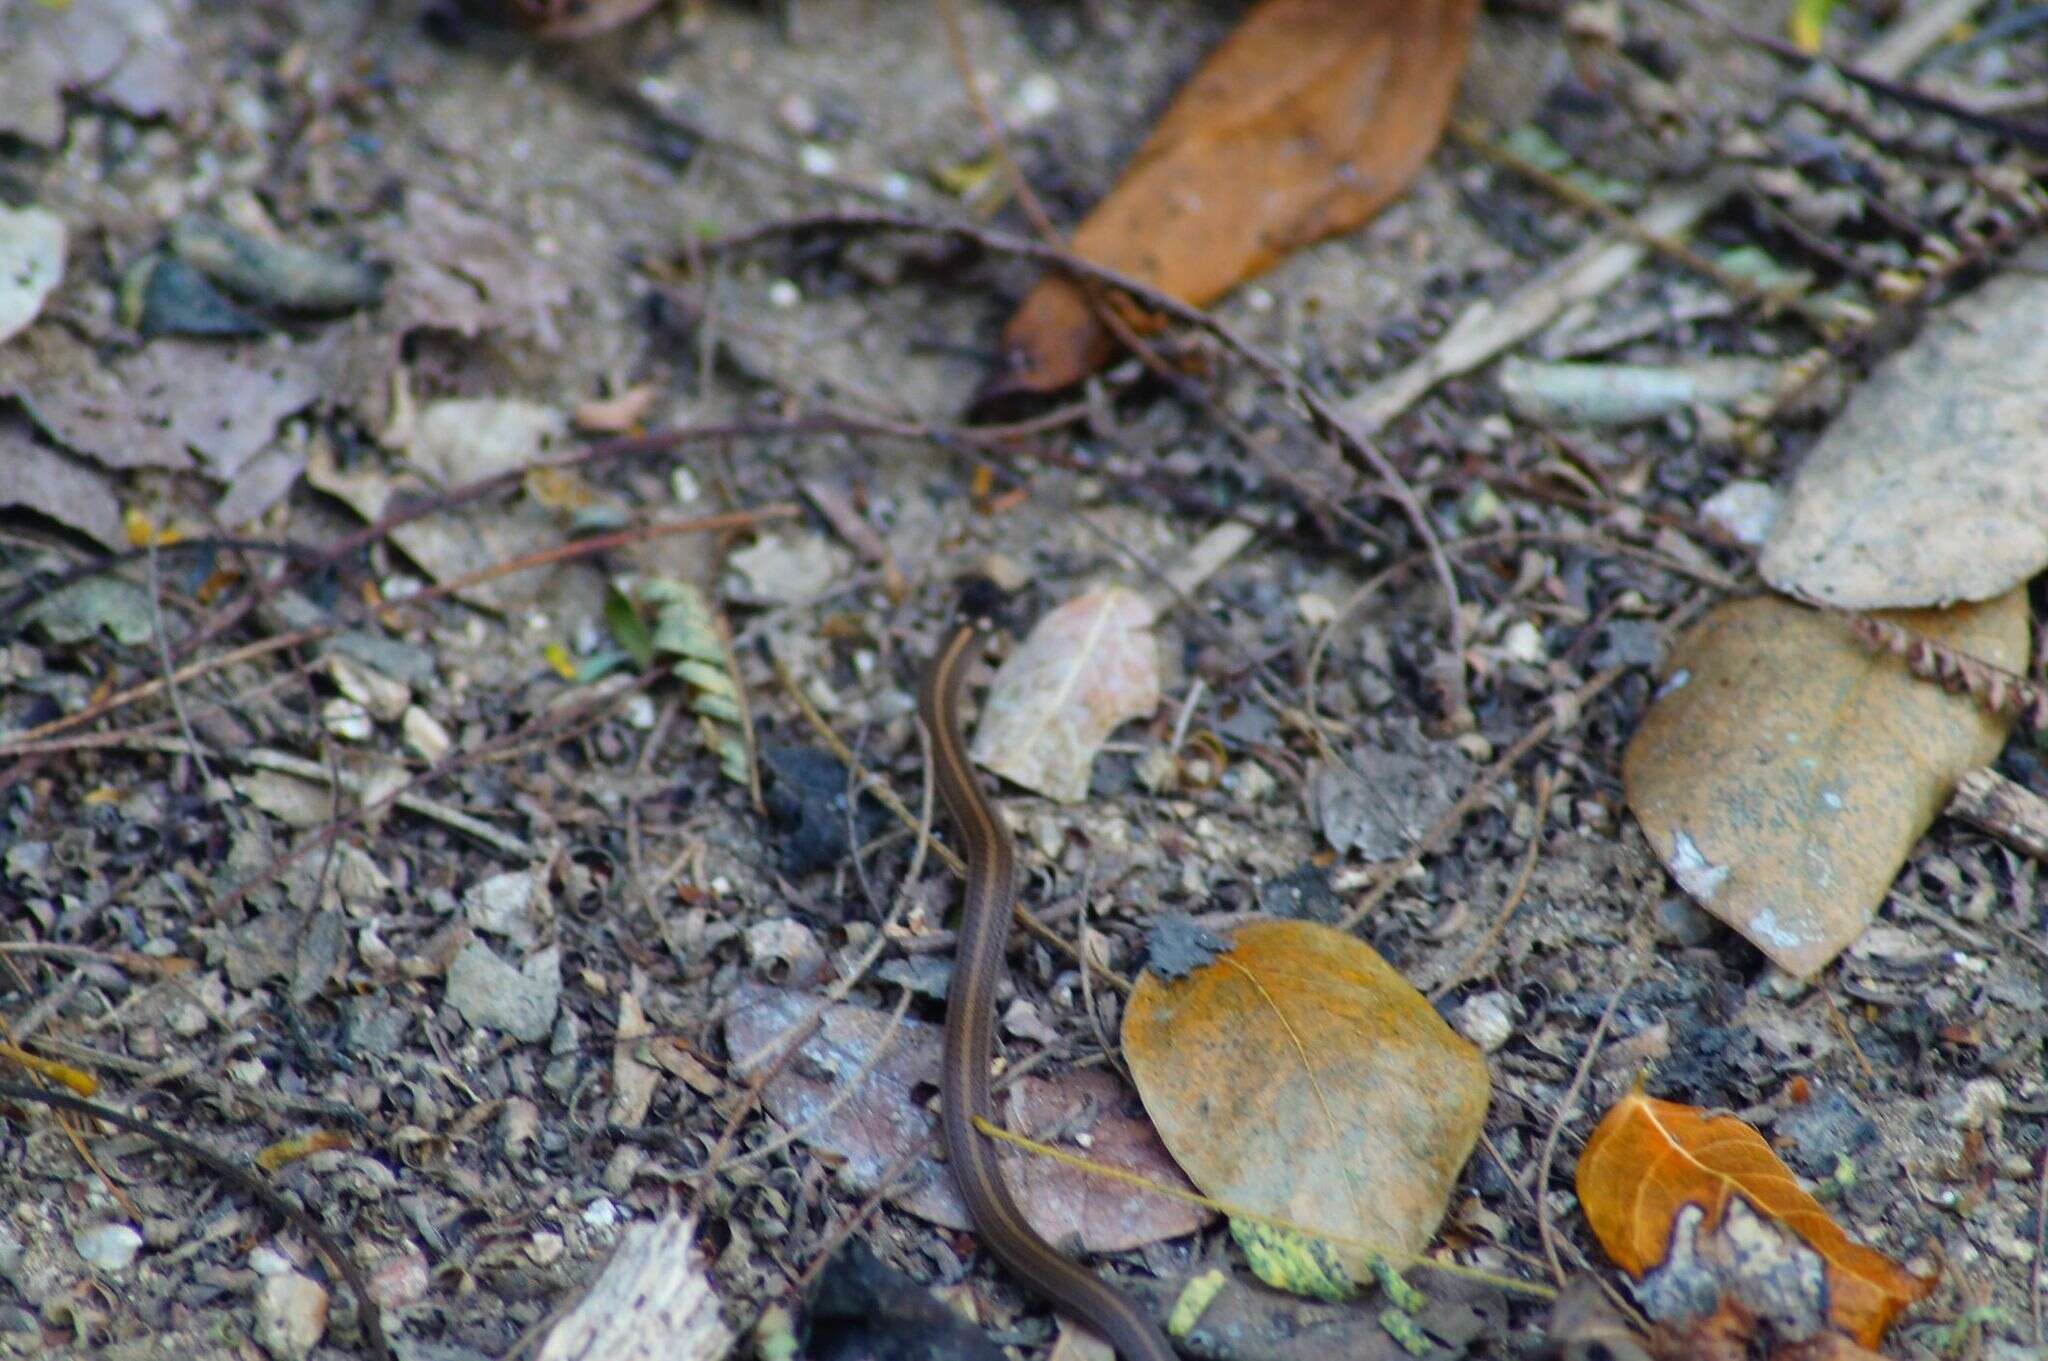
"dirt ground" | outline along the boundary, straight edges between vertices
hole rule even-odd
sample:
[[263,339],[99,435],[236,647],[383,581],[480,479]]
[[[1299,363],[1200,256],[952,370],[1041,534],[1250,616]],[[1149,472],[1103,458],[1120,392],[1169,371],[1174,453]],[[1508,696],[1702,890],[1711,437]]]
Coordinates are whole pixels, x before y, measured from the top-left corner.
[[[2033,1356],[2036,1350],[2048,951],[2034,866],[1968,829],[1937,823],[1870,932],[1811,988],[1790,982],[1678,894],[1625,809],[1619,767],[1680,613],[1754,586],[1753,554],[1714,537],[1699,508],[1733,478],[1783,479],[1850,383],[1912,327],[1910,311],[1867,330],[1814,389],[1757,430],[1689,411],[1625,430],[1559,436],[1508,414],[1488,371],[1444,383],[1383,432],[1382,448],[1458,553],[1470,724],[1446,723],[1443,602],[1385,485],[1343,461],[1247,366],[1197,346],[1202,382],[1266,455],[1253,461],[1209,413],[1126,366],[1089,388],[1079,411],[999,450],[951,435],[1033,266],[926,236],[824,229],[706,254],[704,242],[796,216],[877,208],[1023,230],[1015,207],[948,188],[987,173],[988,146],[928,5],[875,0],[697,1],[582,44],[542,44],[472,4],[323,3],[149,6],[181,48],[162,115],[74,93],[54,145],[0,137],[0,200],[42,205],[71,229],[67,274],[46,311],[111,356],[139,343],[115,310],[118,277],[184,214],[205,211],[387,268],[381,303],[280,330],[320,389],[271,438],[290,488],[246,525],[208,522],[237,479],[149,466],[116,469],[120,499],[158,524],[297,544],[300,555],[166,547],[124,569],[156,599],[140,638],[60,641],[0,620],[0,1008],[14,1044],[97,1075],[101,1098],[236,1158],[321,1128],[346,1137],[274,1178],[365,1262],[401,1357],[502,1358],[595,1274],[625,1222],[693,1206],[728,1323],[745,1331],[849,1226],[919,1282],[970,1285],[981,1322],[1024,1357],[1049,1355],[1052,1318],[959,1234],[884,1204],[801,1138],[730,1173],[703,1169],[784,1129],[728,1065],[727,1014],[744,983],[823,987],[863,953],[901,890],[910,923],[846,1000],[928,1021],[954,883],[876,812],[863,859],[813,851],[836,832],[802,762],[821,748],[782,676],[913,806],[922,769],[910,698],[967,576],[1007,586],[1012,630],[1107,580],[1159,593],[1168,702],[1099,757],[1087,801],[1066,807],[1006,789],[1035,905],[1085,903],[1110,968],[1133,975],[1157,916],[1339,918],[1399,870],[1358,932],[1453,1017],[1492,1019],[1490,1145],[1467,1166],[1440,1242],[1457,1261],[1540,1280],[1539,1214],[1566,1239],[1567,1266],[1603,1261],[1571,1197],[1570,1164],[1594,1117],[1644,1073],[1654,1095],[1735,1111],[1762,1130],[1854,1236],[1942,1282],[1887,1341],[1894,1356]],[[1459,113],[1497,130],[1531,123],[1632,206],[1746,146],[1752,176],[1856,147],[1893,212],[1826,220],[1827,203],[1738,189],[1698,233],[1708,256],[1752,246],[1832,287],[1861,286],[1969,225],[1984,167],[2029,164],[1985,134],[1821,80],[1673,7],[1580,5],[1571,22],[1618,24],[1626,59],[1567,49],[1564,15],[1530,3],[1487,13]],[[321,1357],[361,1352],[345,1293],[300,1234],[207,1170],[125,1134],[82,1143],[44,1109],[0,1120],[0,1354],[260,1356],[264,1282],[292,1269],[335,1287]],[[1367,228],[1306,250],[1217,308],[1224,323],[1339,400],[1421,355],[1477,299],[1503,300],[1598,229],[1586,215],[1459,141],[1446,143],[1408,196]],[[1245,7],[1211,0],[962,1],[973,54],[1030,181],[1067,223],[1104,192],[1174,88]],[[574,443],[558,415],[645,386],[644,428],[726,427],[726,437],[585,465],[574,506],[528,481],[427,518],[428,539],[368,536],[344,489],[388,482],[406,435],[443,398],[523,399],[558,414],[547,448]],[[776,814],[722,774],[675,679],[626,669],[584,684],[563,674],[605,647],[605,585],[626,572],[702,585],[728,619]],[[1661,256],[1524,348],[1529,355],[1655,361],[1797,354],[1821,343],[1798,315],[1767,313]],[[1362,770],[1393,751],[1479,802],[1413,866],[1333,853],[1306,798],[1319,745]],[[1036,1023],[1004,1044],[1060,1067],[1099,1060],[1119,1009],[1046,945],[1019,939],[1011,974]],[[479,585],[416,609],[363,610],[444,579],[420,554],[470,570],[608,529],[789,504],[795,518],[736,532],[651,539]],[[0,524],[0,597],[21,606],[94,553],[47,520]],[[460,959],[479,941],[526,970],[534,1012],[488,1027],[456,999]],[[622,1013],[681,1043],[634,1120],[616,1116]],[[1218,1227],[1119,1256],[1129,1275],[1171,1282],[1236,1252]],[[1237,517],[1264,531],[1185,597],[1160,584],[1206,534]],[[1518,1301],[1449,1355],[1519,1355],[1539,1338],[1543,1310]],[[2044,65],[2022,36],[1942,64],[1944,90]],[[399,681],[399,700],[352,728],[334,656]],[[1616,990],[1605,1040],[1540,1188],[1536,1155]],[[1856,52],[1895,16],[1870,2],[1837,9],[1829,47]],[[1404,850],[1447,800],[1392,783]],[[1165,761],[1193,732],[1227,765],[1220,782]],[[1277,464],[1348,515],[1326,523],[1268,471]],[[113,1224],[140,1233],[133,1261],[89,1263]],[[2000,769],[2042,790],[2048,775],[2020,737]],[[1721,12],[1777,34],[1783,7],[1754,0]],[[849,424],[762,436],[744,430],[836,413]],[[204,663],[168,692],[123,696],[173,666]],[[1544,721],[1547,735],[1499,776],[1489,766]],[[16,740],[113,696],[96,721]],[[1534,865],[1513,917],[1489,935],[1526,862]],[[535,886],[495,918],[485,887]],[[334,621],[342,632],[229,656]],[[1390,564],[1402,574],[1354,606],[1353,592]],[[357,806],[406,782],[413,805]],[[456,459],[440,489],[492,469]],[[1576,713],[1567,697],[1619,666]]]

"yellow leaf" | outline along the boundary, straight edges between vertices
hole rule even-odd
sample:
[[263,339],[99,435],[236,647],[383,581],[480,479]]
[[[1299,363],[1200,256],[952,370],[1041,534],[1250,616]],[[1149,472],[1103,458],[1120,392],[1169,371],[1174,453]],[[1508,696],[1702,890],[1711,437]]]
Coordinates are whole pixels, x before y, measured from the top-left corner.
[[97,1092],[96,1078],[86,1072],[62,1063],[31,1054],[11,1044],[0,1042],[0,1056],[5,1058],[50,1080],[61,1084],[80,1096],[91,1097]]
[[178,542],[183,536],[181,531],[169,527],[159,530],[149,516],[138,508],[131,507],[124,512],[122,520],[124,538],[132,547],[167,546]]
[[1795,0],[1787,21],[1788,36],[1793,45],[1806,54],[1818,54],[1823,46],[1825,26],[1835,0]]
[[1351,1280],[1368,1279],[1375,1256],[1405,1262],[1428,1243],[1443,1217],[1455,1179],[1478,1138],[1490,1091],[1486,1067],[1476,1048],[1455,1034],[1418,992],[1362,941],[1317,923],[1285,921],[1246,924],[1222,952],[1170,982],[1148,971],[1135,988],[1123,1025],[1123,1047],[1134,1081],[1170,1153],[1207,1196],[1338,1238],[1335,1257]]
[[551,669],[555,671],[562,679],[573,681],[577,674],[577,669],[573,658],[567,648],[559,642],[551,642],[543,648],[543,657]]

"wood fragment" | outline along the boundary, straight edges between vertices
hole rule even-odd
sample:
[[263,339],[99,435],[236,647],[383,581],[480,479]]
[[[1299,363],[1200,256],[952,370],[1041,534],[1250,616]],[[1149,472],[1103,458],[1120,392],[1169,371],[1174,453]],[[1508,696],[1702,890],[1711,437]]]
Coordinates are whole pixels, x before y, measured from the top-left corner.
[[539,1351],[539,1361],[582,1361],[586,1358],[626,1361],[710,1361],[727,1356],[735,1339],[720,1317],[719,1302],[692,1250],[695,1222],[671,1214],[654,1224],[640,1223],[627,1227],[609,1263],[579,1303],[556,1326]]
[[2048,860],[2048,800],[1987,767],[1968,772],[1960,779],[1946,811],[1949,816],[1984,831],[2012,849],[2038,860]]

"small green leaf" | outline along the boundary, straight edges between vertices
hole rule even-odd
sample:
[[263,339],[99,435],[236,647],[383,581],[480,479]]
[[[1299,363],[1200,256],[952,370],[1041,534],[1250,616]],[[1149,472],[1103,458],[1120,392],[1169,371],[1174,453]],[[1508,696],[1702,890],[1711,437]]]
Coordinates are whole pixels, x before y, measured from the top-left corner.
[[1396,1308],[1388,1307],[1379,1313],[1378,1320],[1383,1329],[1409,1354],[1425,1358],[1435,1350],[1434,1345],[1426,1334],[1410,1315]]
[[1794,0],[1787,22],[1788,35],[1792,43],[1802,52],[1810,55],[1819,53],[1822,49],[1827,21],[1835,0]]
[[573,679],[576,684],[583,685],[590,684],[615,671],[634,665],[633,657],[621,649],[611,649],[592,654],[585,658],[577,665]]
[[1279,1290],[1331,1302],[1341,1302],[1354,1298],[1359,1291],[1330,1244],[1292,1231],[1235,1218],[1230,1220],[1231,1233],[1245,1253],[1248,1264],[1261,1281]]
[[1213,1269],[1189,1279],[1173,1305],[1166,1322],[1166,1329],[1173,1337],[1185,1337],[1195,1326],[1203,1313],[1228,1281],[1226,1272]]
[[630,597],[615,587],[608,590],[604,606],[604,620],[614,639],[631,659],[637,669],[644,669],[651,664],[654,653],[653,639],[644,620]]
[[1410,1314],[1419,1313],[1427,1303],[1427,1297],[1404,1279],[1395,1268],[1382,1257],[1374,1254],[1369,1263],[1373,1275],[1393,1307]]

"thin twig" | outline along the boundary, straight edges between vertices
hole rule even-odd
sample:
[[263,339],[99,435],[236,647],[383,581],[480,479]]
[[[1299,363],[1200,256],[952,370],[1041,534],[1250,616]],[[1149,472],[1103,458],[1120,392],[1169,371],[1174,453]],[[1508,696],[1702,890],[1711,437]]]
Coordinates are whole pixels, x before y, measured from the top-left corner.
[[148,570],[148,591],[151,607],[153,639],[156,645],[162,675],[165,679],[165,693],[180,731],[191,748],[191,755],[203,785],[211,785],[212,775],[204,750],[192,728],[179,688],[171,678],[174,668],[162,607],[161,575],[154,534],[152,529],[146,562]]
[[[876,799],[914,834],[918,834],[920,822],[882,778],[868,771],[815,707],[780,657],[773,657],[773,663],[783,687],[816,735]],[[1100,979],[1127,996],[1132,985],[1109,968],[1080,958],[1072,945],[1019,904],[1013,906],[1014,919],[1024,930],[1082,967],[1093,970]],[[956,874],[964,878],[966,867],[958,855],[942,843],[932,841],[932,852]]]
[[1366,465],[1381,482],[1384,493],[1395,502],[1428,552],[1443,596],[1449,657],[1447,706],[1453,718],[1466,712],[1464,675],[1465,634],[1457,585],[1438,533],[1412,489],[1373,442],[1327,398],[1278,357],[1245,338],[1220,319],[1127,274],[1080,258],[1070,251],[979,225],[932,221],[905,213],[856,210],[786,218],[706,243],[705,249],[716,252],[742,249],[765,240],[817,231],[890,231],[950,235],[970,241],[986,251],[1036,260],[1130,297],[1145,308],[1209,336],[1239,356],[1301,406],[1314,428]]
[[1539,774],[1534,798],[1536,825],[1514,883],[1488,929],[1465,957],[1429,995],[1432,1002],[1439,1000],[1468,979],[1500,938],[1525,895],[1541,850],[1550,796],[1555,783],[1554,772],[1546,769]]
[[1564,1275],[1547,1209],[1549,1184],[1557,1144],[1624,993],[1634,982],[1645,962],[1640,952],[1633,959],[1623,978],[1615,988],[1586,1047],[1585,1052],[1568,1087],[1560,1099],[1542,1145],[1534,1188],[1540,1242],[1555,1279],[1563,1285]]

